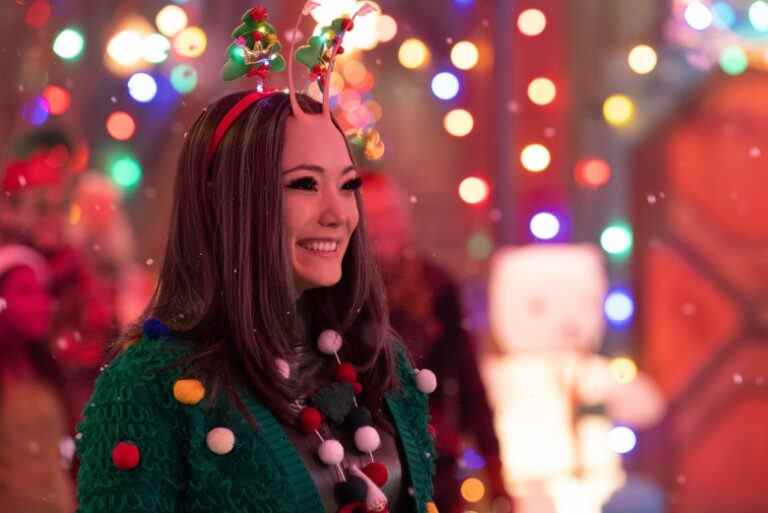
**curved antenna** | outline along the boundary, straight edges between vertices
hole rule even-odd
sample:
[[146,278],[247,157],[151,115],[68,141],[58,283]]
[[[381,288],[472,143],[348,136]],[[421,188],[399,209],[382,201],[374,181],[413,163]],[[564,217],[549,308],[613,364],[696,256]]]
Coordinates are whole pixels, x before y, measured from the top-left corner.
[[[338,50],[341,45],[345,33],[342,33],[342,35],[334,45],[333,51],[330,58],[323,90],[323,107],[322,114],[330,118],[330,84]],[[352,23],[358,16],[368,14],[377,10],[374,6],[368,3],[364,3],[352,17],[351,19]]]
[[289,95],[291,107],[294,115],[298,120],[306,120],[308,116],[299,105],[297,97],[297,90],[295,84],[293,71],[294,65],[294,55],[296,43],[298,36],[298,29],[303,17],[310,13],[316,7],[321,4],[313,0],[308,0],[299,15],[293,31],[289,55],[288,69],[289,85]]

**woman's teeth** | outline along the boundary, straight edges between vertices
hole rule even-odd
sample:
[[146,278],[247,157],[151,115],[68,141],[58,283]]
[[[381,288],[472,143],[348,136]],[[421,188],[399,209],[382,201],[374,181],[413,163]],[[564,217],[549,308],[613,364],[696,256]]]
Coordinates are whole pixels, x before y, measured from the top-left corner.
[[327,242],[307,241],[305,242],[299,242],[300,246],[311,251],[322,252],[326,252],[331,253],[336,251],[338,246],[338,242]]

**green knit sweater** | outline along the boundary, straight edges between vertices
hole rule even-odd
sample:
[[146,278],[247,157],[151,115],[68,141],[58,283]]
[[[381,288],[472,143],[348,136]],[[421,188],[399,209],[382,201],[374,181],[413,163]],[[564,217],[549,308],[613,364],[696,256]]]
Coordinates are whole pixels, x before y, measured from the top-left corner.
[[[177,370],[164,368],[189,350],[172,339],[150,339],[145,337],[118,356],[99,377],[76,436],[80,467],[78,477],[78,513],[322,513],[323,507],[315,486],[298,453],[273,415],[254,398],[246,398],[246,405],[257,421],[259,429],[254,431],[236,410],[204,409],[205,400],[195,405],[183,404],[175,399],[172,386],[178,379],[189,378]],[[398,350],[398,377],[402,386],[385,399],[406,455],[403,462],[404,477],[413,489],[413,512],[425,513],[431,500],[436,453],[427,428],[427,397],[416,388],[413,370],[403,350]],[[129,441],[139,447],[140,463],[131,470],[119,470],[113,463],[112,450],[119,441]],[[235,435],[235,449],[224,455],[215,454],[207,447],[206,434],[215,427],[228,427]]]

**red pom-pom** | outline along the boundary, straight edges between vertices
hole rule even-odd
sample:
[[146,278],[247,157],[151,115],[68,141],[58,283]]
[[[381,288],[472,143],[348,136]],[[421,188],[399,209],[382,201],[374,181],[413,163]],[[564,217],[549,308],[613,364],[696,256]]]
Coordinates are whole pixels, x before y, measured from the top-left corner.
[[355,395],[359,395],[362,393],[363,389],[362,383],[356,382],[352,384],[353,386],[353,390]]
[[250,10],[249,14],[250,18],[256,22],[258,22],[266,20],[268,16],[268,13],[266,8],[262,6],[258,6]]
[[336,380],[343,383],[347,383],[354,384],[357,380],[357,372],[354,366],[348,362],[344,362],[339,364],[336,371]]
[[321,75],[323,71],[323,69],[321,65],[317,64],[312,68],[311,72],[316,75]]
[[427,426],[427,430],[433,440],[435,440],[437,437],[437,431],[433,424],[428,424]]
[[261,32],[257,30],[258,31],[253,31],[252,34],[251,34],[255,42],[256,41],[260,41],[264,38],[264,34]]
[[137,445],[130,442],[121,441],[112,449],[112,460],[115,467],[121,470],[131,470],[137,467],[140,461],[140,451]]
[[344,53],[344,48],[341,46],[339,46],[336,53],[338,54],[336,55],[340,55]]
[[380,463],[372,462],[366,466],[362,469],[363,473],[373,481],[377,486],[381,487],[385,485],[388,479],[388,472],[386,466]]
[[299,421],[301,430],[306,434],[311,434],[319,429],[323,421],[323,417],[320,411],[311,407],[304,407],[299,414]]
[[343,20],[341,26],[344,31],[350,31],[354,28],[354,24],[352,20],[348,18]]

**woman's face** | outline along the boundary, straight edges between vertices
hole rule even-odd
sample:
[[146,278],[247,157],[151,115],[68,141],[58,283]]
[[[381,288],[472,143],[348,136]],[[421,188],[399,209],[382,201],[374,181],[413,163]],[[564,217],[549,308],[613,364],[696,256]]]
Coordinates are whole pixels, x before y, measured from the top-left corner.
[[351,162],[343,136],[329,120],[318,115],[310,117],[310,121],[298,121],[290,116],[286,121],[284,150],[282,157],[282,173],[283,209],[282,214],[284,243],[288,250],[292,264],[294,281],[299,293],[311,288],[332,286],[340,281],[342,273],[341,264],[352,234],[360,219],[354,190],[360,187],[358,172]]

